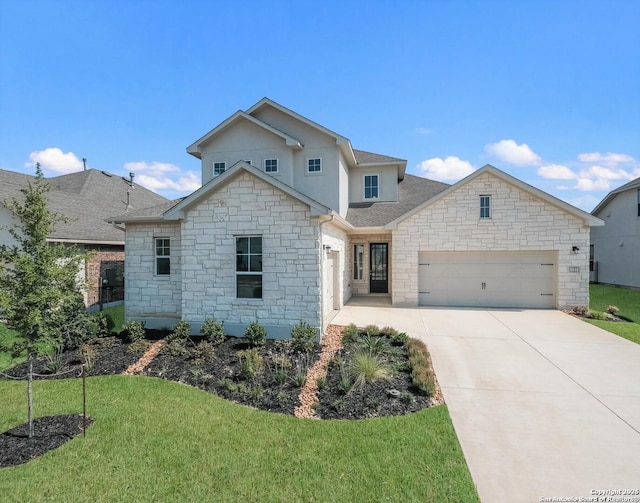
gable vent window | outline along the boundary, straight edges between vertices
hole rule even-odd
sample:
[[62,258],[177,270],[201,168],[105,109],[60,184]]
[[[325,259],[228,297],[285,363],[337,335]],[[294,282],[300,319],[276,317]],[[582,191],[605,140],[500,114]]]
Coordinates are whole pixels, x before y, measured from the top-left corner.
[[155,255],[156,275],[170,275],[170,238],[155,238]]
[[378,199],[379,195],[379,179],[378,175],[364,175],[364,199]]
[[213,162],[213,176],[217,176],[223,173],[226,169],[226,162]]
[[265,162],[265,172],[270,173],[277,173],[278,171],[278,159],[266,159]]
[[491,195],[480,195],[480,219],[491,219]]
[[320,173],[322,169],[322,162],[321,158],[311,158],[307,160],[307,171],[310,173]]

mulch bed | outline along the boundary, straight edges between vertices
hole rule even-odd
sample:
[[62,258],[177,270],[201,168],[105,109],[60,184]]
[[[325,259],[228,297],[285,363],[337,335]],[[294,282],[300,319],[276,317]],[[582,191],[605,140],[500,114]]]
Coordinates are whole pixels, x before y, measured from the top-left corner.
[[[307,372],[319,358],[322,348],[318,343],[308,355],[292,349],[289,341],[268,340],[258,351],[263,363],[263,370],[250,377],[244,368],[237,352],[249,349],[248,341],[242,338],[227,337],[225,341],[213,348],[200,337],[190,339],[184,350],[174,344],[165,344],[157,355],[142,371],[142,375],[175,381],[193,386],[234,402],[272,412],[293,415],[296,407],[300,405],[299,397]],[[318,402],[313,411],[317,419],[358,419],[407,414],[440,403],[435,399],[426,396],[412,386],[406,350],[387,357],[386,365],[395,370],[389,378],[370,383],[360,388],[344,389],[341,369],[353,355],[349,348],[342,348],[329,363],[327,376],[317,391]],[[26,439],[26,425],[22,425],[0,435],[0,467],[12,466],[26,462],[57,447],[81,432],[79,415],[40,418],[36,420],[36,438]],[[132,346],[116,336],[92,340],[91,345],[95,350],[92,367],[86,372],[88,376],[120,374],[139,359],[152,342]],[[34,360],[34,372],[41,375],[34,379],[55,378],[78,378],[81,361],[77,350],[63,353],[58,375],[48,375],[47,359]],[[4,372],[13,376],[26,376],[29,365],[25,362]],[[157,340],[167,333],[148,333],[148,339]],[[66,372],[75,368],[78,372]]]

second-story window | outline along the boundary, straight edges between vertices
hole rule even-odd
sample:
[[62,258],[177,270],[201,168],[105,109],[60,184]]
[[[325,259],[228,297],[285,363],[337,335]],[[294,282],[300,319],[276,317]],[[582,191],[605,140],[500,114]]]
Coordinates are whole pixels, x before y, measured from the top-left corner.
[[270,173],[277,173],[278,171],[278,159],[265,159],[265,172]]
[[378,199],[379,195],[379,179],[378,175],[364,175],[364,199]]
[[226,162],[213,162],[213,176],[217,176],[223,173],[226,169]]
[[307,171],[310,173],[317,173],[321,172],[322,168],[322,162],[321,158],[311,158],[307,160]]

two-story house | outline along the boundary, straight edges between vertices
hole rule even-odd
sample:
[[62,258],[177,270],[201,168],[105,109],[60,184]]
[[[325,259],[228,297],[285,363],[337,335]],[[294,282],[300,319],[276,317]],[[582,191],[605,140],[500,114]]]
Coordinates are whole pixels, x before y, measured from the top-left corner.
[[606,222],[604,227],[591,229],[591,280],[596,282],[640,288],[640,178],[636,178],[609,193],[593,210],[592,214]]
[[348,139],[266,98],[245,111],[238,111],[187,148],[187,152],[201,160],[202,187],[172,207],[160,207],[111,219],[126,224],[126,318],[146,321],[148,327],[170,327],[183,318],[197,331],[206,316],[224,321],[227,333],[238,336],[254,319],[266,326],[270,337],[288,337],[291,327],[302,320],[322,329],[352,295],[386,295],[393,306],[443,305],[556,308],[588,304],[588,250],[590,226],[602,221],[488,165],[452,186],[405,173],[406,160],[354,149]]

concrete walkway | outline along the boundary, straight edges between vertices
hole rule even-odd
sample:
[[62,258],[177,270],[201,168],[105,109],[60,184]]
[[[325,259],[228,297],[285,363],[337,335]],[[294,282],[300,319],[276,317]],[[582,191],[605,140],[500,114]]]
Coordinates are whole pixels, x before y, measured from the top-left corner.
[[332,322],[339,324],[392,326],[426,342],[458,437],[482,502],[536,502],[554,498],[586,498],[594,496],[591,490],[640,489],[640,346],[558,311],[453,309],[434,308],[404,309],[381,306],[346,305]]

